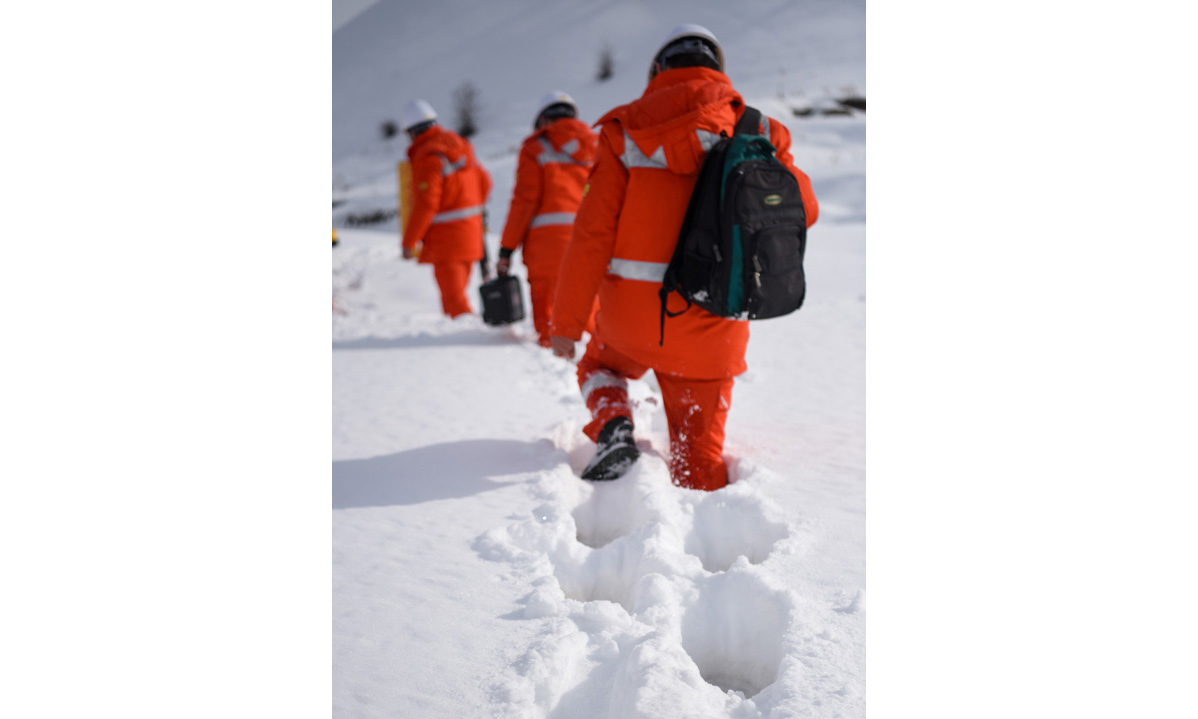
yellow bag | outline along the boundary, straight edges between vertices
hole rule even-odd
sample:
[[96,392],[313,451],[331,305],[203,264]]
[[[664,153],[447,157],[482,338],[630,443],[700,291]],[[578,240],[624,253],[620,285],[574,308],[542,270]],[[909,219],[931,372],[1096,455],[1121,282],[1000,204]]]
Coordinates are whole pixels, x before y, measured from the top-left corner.
[[398,176],[400,219],[399,228],[401,236],[405,230],[411,215],[414,200],[412,188],[412,170],[411,163],[405,160],[398,164]]

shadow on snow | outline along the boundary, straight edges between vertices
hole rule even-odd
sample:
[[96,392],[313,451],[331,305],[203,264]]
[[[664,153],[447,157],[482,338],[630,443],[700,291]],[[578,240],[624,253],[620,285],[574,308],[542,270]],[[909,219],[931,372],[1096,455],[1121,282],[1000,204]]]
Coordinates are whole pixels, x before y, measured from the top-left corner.
[[565,461],[564,455],[548,440],[529,442],[513,440],[482,439],[443,443],[367,459],[334,461],[332,465],[332,506],[336,509],[418,504],[423,502],[471,496],[502,487],[508,483],[495,478],[511,475],[547,470]]
[[500,330],[473,330],[442,335],[422,334],[392,338],[366,338],[336,342],[332,343],[332,351],[345,350],[403,349],[446,346],[497,346],[515,344],[520,344],[521,340],[508,332]]

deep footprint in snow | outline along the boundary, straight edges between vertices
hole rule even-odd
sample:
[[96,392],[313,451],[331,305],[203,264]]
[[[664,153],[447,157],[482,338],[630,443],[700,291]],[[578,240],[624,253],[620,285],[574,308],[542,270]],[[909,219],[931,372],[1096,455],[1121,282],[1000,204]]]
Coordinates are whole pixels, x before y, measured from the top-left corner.
[[628,474],[613,482],[595,482],[590,497],[572,511],[577,529],[577,538],[579,542],[594,549],[600,548],[620,537],[628,534],[651,520],[653,516],[647,508],[644,493],[633,475],[640,469],[635,466]]
[[585,602],[599,600],[614,601],[632,613],[635,602],[635,587],[642,577],[650,573],[672,573],[667,560],[662,557],[660,536],[665,529],[659,515],[645,495],[652,488],[639,480],[635,469],[618,482],[598,482],[593,484],[590,496],[573,510],[577,541],[590,549],[551,557],[555,574],[566,597]]
[[636,585],[645,571],[644,541],[633,540],[610,545],[589,553],[581,564],[573,564],[559,560],[554,562],[554,575],[565,597],[585,603],[595,601],[610,601],[620,605],[629,613],[634,611]]
[[767,515],[760,499],[754,496],[734,495],[727,491],[708,495],[695,505],[693,527],[686,540],[686,551],[699,558],[705,570],[712,572],[726,571],[742,555],[752,564],[759,564],[767,558],[777,543],[789,537],[790,533],[786,523],[771,520]]
[[755,696],[777,679],[785,652],[783,643],[794,606],[793,599],[784,592],[769,588],[758,578],[743,570],[711,576],[699,584],[700,596],[692,605],[686,608],[681,623],[683,648],[696,664],[703,679],[726,692],[738,692],[748,699]]

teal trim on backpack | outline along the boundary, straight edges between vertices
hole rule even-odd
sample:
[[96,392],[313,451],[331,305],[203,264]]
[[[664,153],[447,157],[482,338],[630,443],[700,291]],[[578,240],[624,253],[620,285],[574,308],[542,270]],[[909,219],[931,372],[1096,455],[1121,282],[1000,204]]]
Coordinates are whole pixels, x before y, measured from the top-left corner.
[[741,234],[741,225],[733,225],[732,232],[732,244],[731,275],[729,283],[727,304],[729,315],[735,317],[739,316],[744,309],[745,303],[744,267],[743,245]]
[[[762,135],[735,134],[731,139],[724,162],[720,186],[722,206],[727,188],[729,175],[737,165],[745,161],[763,159],[775,159],[775,147]],[[737,317],[746,311],[744,271],[744,253],[741,228],[739,224],[732,227],[732,242],[731,275],[728,288],[727,308],[730,316]]]
[[722,170],[721,183],[721,204],[724,199],[729,175],[738,164],[750,160],[775,158],[776,149],[763,135],[749,135],[737,134],[731,138]]

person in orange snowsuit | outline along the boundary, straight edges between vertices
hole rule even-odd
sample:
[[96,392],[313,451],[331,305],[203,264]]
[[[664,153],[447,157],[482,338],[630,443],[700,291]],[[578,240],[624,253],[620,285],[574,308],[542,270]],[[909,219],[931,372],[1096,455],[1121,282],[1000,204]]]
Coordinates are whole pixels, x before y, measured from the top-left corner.
[[473,261],[481,261],[484,281],[489,274],[485,261],[484,222],[485,205],[492,187],[491,177],[477,160],[469,142],[457,134],[438,125],[435,111],[424,100],[414,100],[404,111],[404,128],[411,141],[407,153],[412,166],[413,208],[402,237],[401,249],[404,260],[417,259],[420,264],[432,264],[435,278],[440,290],[443,312],[451,317],[473,312],[466,291]]
[[576,213],[582,200],[583,189],[595,156],[597,137],[590,127],[578,119],[578,108],[573,99],[565,92],[553,92],[542,98],[534,124],[534,132],[525,139],[520,153],[512,199],[500,246],[497,274],[504,276],[509,272],[511,255],[522,246],[522,258],[528,273],[534,327],[541,346],[550,347],[549,323],[561,260],[570,237]]
[[[649,84],[640,99],[611,111],[597,122],[601,129],[598,155],[561,269],[552,321],[552,347],[556,355],[572,358],[596,293],[600,297],[596,328],[577,367],[579,386],[593,419],[583,430],[597,445],[597,452],[581,476],[589,480],[609,480],[624,474],[638,458],[626,381],[653,369],[661,389],[670,435],[669,469],[675,485],[713,491],[728,484],[723,455],[724,429],[735,377],[746,370],[745,357],[749,335],[748,321],[715,316],[696,306],[666,321],[666,341],[661,345],[660,290],[707,147],[703,140],[731,134],[746,105],[725,74],[723,50],[709,29],[685,24],[670,34],[651,64]],[[818,208],[809,178],[792,164],[789,130],[778,121],[764,116],[759,131],[776,147],[776,156],[798,179],[809,226],[817,220]]]

